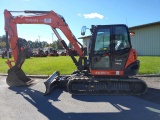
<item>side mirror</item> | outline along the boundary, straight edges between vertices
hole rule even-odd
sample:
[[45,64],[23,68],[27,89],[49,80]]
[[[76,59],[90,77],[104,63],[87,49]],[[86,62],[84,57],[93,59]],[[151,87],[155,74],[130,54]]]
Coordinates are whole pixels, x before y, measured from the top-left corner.
[[130,34],[130,36],[134,36],[135,34],[135,32],[131,31]]
[[86,30],[86,26],[82,26],[81,33],[81,35],[85,35]]

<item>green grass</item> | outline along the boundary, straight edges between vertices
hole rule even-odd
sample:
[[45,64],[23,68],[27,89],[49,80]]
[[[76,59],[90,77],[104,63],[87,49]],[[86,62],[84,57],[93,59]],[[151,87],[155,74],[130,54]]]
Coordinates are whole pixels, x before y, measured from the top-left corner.
[[[61,56],[57,57],[39,57],[35,58],[31,57],[30,59],[26,59],[25,63],[23,64],[22,68],[25,73],[29,75],[50,75],[55,71],[60,71],[61,74],[71,74],[75,69],[76,71],[76,67],[69,56]],[[139,56],[138,58],[140,61],[140,67],[139,74],[160,74],[160,56]],[[0,73],[7,73],[8,67],[6,63],[5,65],[5,61],[8,59],[4,59],[0,58]]]
[[160,74],[160,56],[139,56],[138,58],[140,61],[140,67],[139,74]]
[[[26,59],[22,67],[23,70],[26,74],[31,75],[50,75],[55,71],[60,71],[61,74],[71,74],[75,69],[76,71],[76,67],[69,56],[60,56],[58,57],[32,57],[28,59]],[[5,62],[6,61],[8,60],[6,59],[1,59],[0,57],[0,73],[7,73],[8,67],[7,63],[6,65]]]
[[8,68],[9,68],[7,64],[5,62],[8,60],[6,59],[2,59],[0,56],[0,73],[7,73]]
[[[34,58],[26,59],[25,63],[23,64],[23,68],[24,72],[26,72],[28,74],[32,74],[45,75],[49,75],[53,73],[55,71],[60,71],[61,74],[71,74],[75,69],[76,71],[76,67],[69,56],[61,56],[57,57],[50,57]],[[28,65],[32,63],[34,65]],[[33,68],[33,72],[32,70]]]

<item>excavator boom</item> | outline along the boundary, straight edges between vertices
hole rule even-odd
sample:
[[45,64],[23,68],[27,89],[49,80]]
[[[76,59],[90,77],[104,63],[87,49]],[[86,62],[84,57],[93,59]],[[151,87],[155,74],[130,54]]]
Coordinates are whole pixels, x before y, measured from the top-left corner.
[[[51,10],[52,11],[12,11],[4,10],[5,27],[4,28],[6,32],[6,38],[10,37],[6,41],[8,46],[8,40],[9,42],[11,47],[14,60],[10,60],[8,59],[6,63],[7,63],[10,69],[9,68],[8,73],[7,82],[9,86],[14,86],[29,85],[27,84],[31,82],[31,79],[27,77],[21,68],[25,60],[25,58],[28,48],[23,48],[23,46],[19,45],[17,29],[17,24],[40,24],[49,25],[57,37],[60,41],[63,46],[69,53],[73,61],[77,67],[77,69],[79,69],[79,65],[77,60],[74,57],[69,51],[69,49],[64,41],[59,34],[56,29],[59,28],[69,41],[74,47],[78,53],[80,57],[82,57],[83,59],[84,55],[82,49],[81,50],[82,45],[80,44],[72,33],[69,27],[64,18],[60,15]],[[34,15],[29,15],[21,16],[23,15],[17,16],[12,16],[11,12],[23,12],[27,14],[32,14]],[[15,63],[14,65],[11,63]]]
[[[65,21],[65,20],[62,16],[58,14],[53,11],[24,11],[24,13],[32,13],[36,15],[24,16],[12,16],[11,12],[15,12],[13,11],[4,10],[5,24],[5,28],[4,28],[7,33],[8,31],[8,35],[10,39],[12,51],[13,52],[14,60],[17,61],[18,59],[18,49],[17,45],[18,41],[17,24],[43,24],[51,26],[51,27],[54,33],[56,28],[60,29],[66,37],[74,47],[77,51],[80,56],[84,56],[83,53],[83,52],[79,46],[77,41],[75,37],[72,33],[68,25]],[[62,41],[61,37],[57,33],[55,33],[57,37],[60,41]],[[20,12],[21,11],[16,11],[16,12]]]

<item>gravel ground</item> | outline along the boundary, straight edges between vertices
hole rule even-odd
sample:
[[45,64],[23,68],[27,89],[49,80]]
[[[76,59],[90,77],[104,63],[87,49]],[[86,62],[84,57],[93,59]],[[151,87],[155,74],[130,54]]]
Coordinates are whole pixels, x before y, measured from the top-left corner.
[[160,77],[137,77],[140,79],[144,80],[147,84],[149,88],[160,89]]
[[146,100],[160,104],[160,77],[137,77],[140,79],[145,81],[148,87],[147,93],[143,95],[139,96],[138,97]]
[[0,75],[0,120],[160,120],[160,77],[138,77],[146,82],[148,86],[148,90],[146,94],[139,96],[74,96],[68,93],[67,91],[58,89],[53,91],[50,95],[44,97],[45,88],[43,82],[47,80],[44,79],[34,78],[37,83],[33,86],[29,87],[8,87],[5,81],[6,77]]

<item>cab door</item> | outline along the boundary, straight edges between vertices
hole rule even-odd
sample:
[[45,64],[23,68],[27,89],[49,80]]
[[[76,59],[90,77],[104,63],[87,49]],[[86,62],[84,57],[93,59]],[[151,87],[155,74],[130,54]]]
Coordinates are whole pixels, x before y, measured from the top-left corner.
[[124,25],[117,25],[113,27],[113,42],[114,44],[112,56],[112,70],[120,71],[124,70],[125,65],[129,55],[131,48],[130,38],[128,28]]
[[91,45],[91,51],[89,55],[91,62],[91,69],[94,70],[111,70],[111,57],[112,53],[111,55],[111,50],[110,46],[112,37],[111,34],[112,33],[111,28],[110,26],[100,26],[98,27],[97,27],[93,35],[93,38],[91,40],[92,44]]

